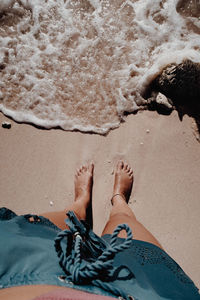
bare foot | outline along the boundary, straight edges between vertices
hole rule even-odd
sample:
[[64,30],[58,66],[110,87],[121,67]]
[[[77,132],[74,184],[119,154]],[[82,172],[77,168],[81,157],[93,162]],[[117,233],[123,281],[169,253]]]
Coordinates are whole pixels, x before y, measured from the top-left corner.
[[119,161],[116,166],[115,173],[115,178],[113,192],[113,196],[117,194],[121,194],[112,198],[112,203],[114,204],[115,201],[122,200],[126,200],[127,204],[128,203],[130,196],[132,188],[133,182],[133,171],[131,167],[126,163],[122,162],[124,161]]
[[90,163],[90,164],[86,166],[86,165],[81,166],[77,171],[75,175],[75,201],[81,201],[85,209],[89,206],[91,200],[91,196],[93,183],[93,171],[94,167],[93,163]]

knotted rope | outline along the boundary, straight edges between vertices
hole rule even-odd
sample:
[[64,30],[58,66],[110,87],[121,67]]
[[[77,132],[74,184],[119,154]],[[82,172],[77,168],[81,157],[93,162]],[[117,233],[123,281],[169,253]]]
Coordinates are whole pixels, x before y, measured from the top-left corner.
[[[116,268],[113,267],[113,261],[116,254],[130,247],[132,240],[132,232],[129,226],[125,224],[118,225],[111,236],[110,244],[105,242],[103,239],[98,236],[88,227],[84,221],[79,221],[76,217],[74,213],[71,211],[67,213],[68,218],[65,223],[68,225],[69,229],[60,232],[55,239],[55,247],[59,260],[60,265],[67,275],[67,278],[75,284],[92,284],[110,292],[117,296],[121,296],[125,299],[129,299],[122,290],[114,286],[110,283],[116,279]],[[126,230],[127,236],[124,242],[118,245],[116,241],[118,235],[121,230]],[[125,268],[130,274],[130,270],[124,266],[120,268]],[[63,249],[65,247],[65,252]]]

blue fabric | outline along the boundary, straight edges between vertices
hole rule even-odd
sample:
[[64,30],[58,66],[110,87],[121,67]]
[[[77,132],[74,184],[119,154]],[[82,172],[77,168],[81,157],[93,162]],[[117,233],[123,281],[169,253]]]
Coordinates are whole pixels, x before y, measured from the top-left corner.
[[[55,240],[55,248],[60,259],[60,264],[66,274],[68,279],[74,283],[79,285],[89,284],[100,287],[118,297],[129,300],[128,294],[124,289],[117,281],[122,279],[121,275],[123,272],[123,281],[128,280],[134,277],[134,274],[125,266],[114,267],[113,264],[115,255],[118,253],[123,251],[131,246],[132,242],[132,232],[130,228],[127,224],[122,224],[118,225],[111,236],[109,243],[106,242],[92,231],[83,220],[79,221],[73,211],[67,213],[68,217],[66,221],[69,229],[64,230],[58,234]],[[123,243],[117,243],[117,236],[121,230],[126,230],[127,234],[127,238],[123,239]],[[63,248],[61,244],[63,239],[66,243]]]
[[112,294],[94,286],[76,286],[71,282],[66,279],[66,275],[59,264],[59,260],[54,245],[54,239],[61,230],[52,223],[47,218],[30,215],[18,216],[14,213],[6,208],[1,208],[0,211],[0,288],[6,288],[15,286],[44,284],[62,286],[74,288],[85,291],[89,291],[96,294],[108,296],[113,296]]
[[[43,284],[56,285],[70,287],[93,293],[117,298],[113,293],[105,290],[101,287],[96,286],[91,282],[88,284],[74,284],[68,280],[71,279],[70,275],[59,263],[59,259],[55,250],[54,243],[62,231],[45,218],[31,215],[19,216],[7,209],[1,208],[0,214],[0,288],[24,285]],[[132,295],[135,299],[142,300],[170,299],[175,300],[200,300],[200,296],[197,289],[193,283],[176,262],[169,257],[163,250],[149,243],[133,240],[130,247],[112,257],[113,261],[113,268],[116,272],[116,277],[109,284],[118,289],[122,289],[127,296]],[[105,235],[102,240],[100,237],[99,248],[105,249],[110,243],[112,238],[111,235]],[[67,242],[63,239],[61,243],[62,248],[65,254],[67,253]],[[126,241],[117,237],[116,244],[120,245]],[[94,234],[90,229],[86,228],[86,233],[90,232]],[[90,259],[84,255],[85,260]]]

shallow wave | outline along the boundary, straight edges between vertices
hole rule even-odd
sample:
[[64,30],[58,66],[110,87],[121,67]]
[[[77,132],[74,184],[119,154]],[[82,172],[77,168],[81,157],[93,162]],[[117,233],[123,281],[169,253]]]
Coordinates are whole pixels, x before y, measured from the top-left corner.
[[144,100],[141,96],[148,85],[160,72],[166,65],[173,62],[180,63],[186,58],[196,62],[200,61],[200,34],[199,1],[152,0],[58,0],[22,0],[18,1],[2,1],[0,8],[0,110],[5,114],[20,122],[28,122],[48,128],[60,127],[66,130],[73,130],[90,131],[103,134],[114,128],[118,127],[123,118],[125,112],[135,112],[143,106]]

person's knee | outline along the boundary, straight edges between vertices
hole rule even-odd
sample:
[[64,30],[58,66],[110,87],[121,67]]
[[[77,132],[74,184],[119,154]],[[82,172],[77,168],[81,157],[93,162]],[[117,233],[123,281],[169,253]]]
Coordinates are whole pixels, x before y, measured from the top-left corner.
[[136,217],[131,213],[127,212],[129,213],[125,212],[118,212],[114,214],[113,214],[110,219],[110,221],[119,222],[121,222],[117,224],[124,223],[134,222],[136,221]]

